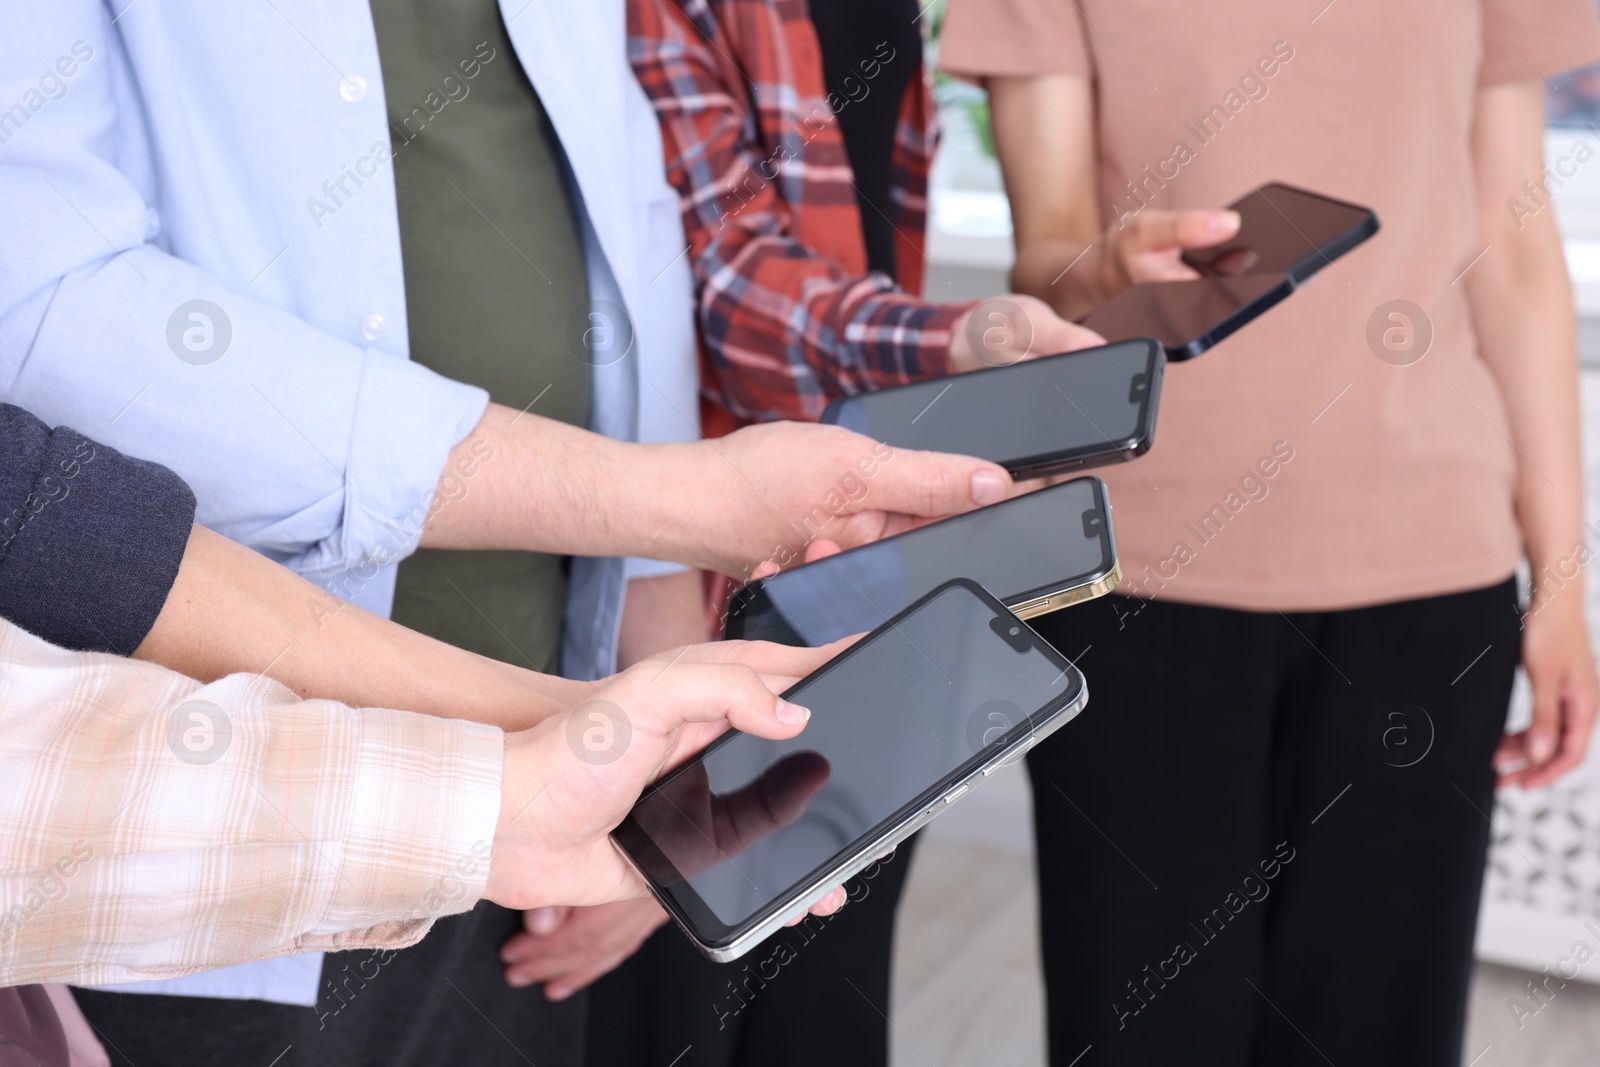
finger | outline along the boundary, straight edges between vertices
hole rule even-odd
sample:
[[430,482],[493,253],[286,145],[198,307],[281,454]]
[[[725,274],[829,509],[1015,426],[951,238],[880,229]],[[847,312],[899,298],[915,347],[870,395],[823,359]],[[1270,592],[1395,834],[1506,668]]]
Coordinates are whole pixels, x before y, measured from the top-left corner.
[[576,967],[587,966],[592,962],[586,953],[570,952],[554,955],[533,957],[510,964],[504,970],[504,980],[514,988],[524,988],[542,982],[549,982],[571,972]]
[[1241,222],[1240,214],[1231,210],[1200,209],[1177,211],[1145,211],[1137,215],[1121,238],[1121,248],[1129,253],[1210,247],[1227,240],[1238,233]]
[[1561,723],[1561,680],[1559,675],[1531,669],[1528,674],[1533,692],[1533,710],[1526,741],[1528,759],[1536,768],[1545,764],[1555,755],[1560,737]]
[[837,913],[848,901],[847,891],[842,887],[837,887],[811,907],[806,913],[796,917],[785,923],[786,928],[800,924],[809,914],[824,917]]
[[998,465],[970,457],[900,449],[883,462],[864,499],[875,510],[925,517],[952,515],[998,502],[1006,497],[1013,485],[1009,474]]
[[528,932],[537,936],[548,936],[565,924],[572,910],[569,906],[551,906],[532,909],[524,913],[524,927]]
[[510,964],[524,963],[546,954],[552,942],[544,938],[524,932],[519,932],[508,938],[500,948],[499,957],[503,963]]
[[544,992],[547,1000],[558,1002],[570,997],[620,965],[627,957],[623,955],[618,955],[599,964],[561,976],[547,984]]
[[843,549],[833,541],[819,538],[809,543],[806,547],[804,558],[804,563],[810,563],[840,553]]
[[665,735],[688,723],[727,724],[743,732],[770,739],[786,739],[799,733],[809,718],[810,711],[780,698],[763,680],[762,675],[746,665],[686,662],[679,662],[647,679],[630,670],[627,685],[639,699],[629,700],[627,691],[621,693],[625,710],[634,711],[626,705],[635,704],[644,723]]
[[759,564],[751,574],[750,581],[755,581],[771,577],[781,571],[776,562],[768,560]]
[[1569,692],[1564,695],[1561,737],[1558,748],[1552,759],[1529,776],[1527,788],[1538,788],[1555,781],[1579,765],[1585,756],[1594,719],[1594,707],[1576,692]]
[[1503,735],[1491,760],[1491,765],[1497,769],[1506,767],[1526,760],[1526,737],[1524,733],[1512,735]]
[[692,647],[680,658],[679,662],[703,662],[744,665],[764,675],[802,677],[809,674],[843,649],[831,645],[814,648],[797,647],[762,641],[733,640]]
[[847,890],[842,886],[836,888],[809,909],[809,913],[818,916],[828,916],[836,913],[844,907],[848,901]]
[[1107,343],[1103,337],[1089,328],[1051,316],[1052,321],[1036,324],[1033,344],[1021,358],[1028,359],[1101,346]]
[[1130,271],[1133,281],[1140,283],[1153,282],[1183,281],[1198,279],[1201,275],[1182,261],[1175,249],[1169,255],[1146,253]]
[[1504,734],[1500,739],[1492,760],[1496,765],[1518,759],[1525,758],[1525,750],[1526,736],[1524,731],[1513,734]]

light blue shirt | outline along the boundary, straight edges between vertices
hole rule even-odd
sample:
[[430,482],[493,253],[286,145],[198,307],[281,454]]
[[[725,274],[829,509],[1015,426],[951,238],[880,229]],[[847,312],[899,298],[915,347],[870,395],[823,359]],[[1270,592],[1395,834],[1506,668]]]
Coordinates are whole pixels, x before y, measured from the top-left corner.
[[[399,228],[377,45],[368,0],[49,0],[0,8],[0,397],[132,454],[171,466],[196,490],[199,521],[382,615],[390,610],[396,562],[411,552],[449,451],[482,417],[487,395],[409,361]],[[624,0],[501,0],[512,43],[561,139],[575,187],[591,298],[624,308],[633,325],[634,350],[594,372],[592,428],[613,437],[653,442],[699,437],[690,281],[677,195],[664,179],[658,123],[626,60]],[[563,669],[580,678],[611,673],[624,578],[674,569],[668,564],[575,559],[570,585]],[[241,966],[131,989],[315,1003],[320,956]],[[329,215],[328,185],[342,191]]]

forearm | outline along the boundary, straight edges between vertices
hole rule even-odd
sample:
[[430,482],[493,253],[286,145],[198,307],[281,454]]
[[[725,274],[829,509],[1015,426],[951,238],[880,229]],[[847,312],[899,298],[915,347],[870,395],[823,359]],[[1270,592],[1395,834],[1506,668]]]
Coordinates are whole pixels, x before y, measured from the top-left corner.
[[1583,504],[1574,316],[1568,281],[1557,244],[1554,253],[1541,256],[1538,264],[1480,263],[1484,273],[1473,293],[1480,351],[1499,385],[1507,413],[1510,438],[1516,450],[1516,510],[1536,588],[1546,571],[1558,572],[1571,591],[1574,606],[1582,603],[1583,574],[1572,558],[1582,540]]
[[541,675],[482,657],[421,635],[350,605],[251,551],[197,525],[193,531],[176,580],[154,627],[134,654],[204,682],[241,672],[265,673],[303,697],[333,699],[353,706],[398,708],[448,718],[470,719],[512,730],[526,728],[582,699],[590,684]]
[[1095,196],[1097,186],[1091,93],[1087,80],[1062,74],[1025,77],[993,77],[986,80],[993,132],[1012,212],[1016,247],[1011,286],[1017,291],[1046,301],[1065,318],[1075,321],[1105,298],[1095,281],[1098,273],[1095,248],[1102,229]]
[[1518,221],[1505,210],[1506,193],[1519,187],[1526,173],[1538,174],[1543,164],[1543,96],[1540,82],[1500,85],[1480,92],[1473,142],[1479,193],[1479,239],[1488,247],[1466,278],[1481,355],[1496,380],[1504,402],[1517,468],[1515,505],[1536,587],[1548,567],[1559,572],[1570,594],[1560,598],[1581,614],[1582,572],[1571,560],[1582,536],[1583,507],[1575,319],[1560,233],[1552,210]]
[[616,441],[567,424],[491,404],[474,430],[453,448],[420,541],[421,547],[468,550],[522,550],[564,555],[633,556],[688,562],[694,540],[692,518],[682,503],[705,491],[705,470],[696,445],[641,445]]
[[[615,441],[580,429],[491,405],[482,422],[453,451],[436,501],[423,527],[423,546],[450,549],[510,549],[574,555],[645,557],[743,576],[765,559],[796,555],[810,540],[825,536],[848,548],[895,532],[914,521],[957,513],[1001,499],[1011,489],[1010,478],[995,465],[971,458],[894,449],[842,428],[782,422],[742,428],[717,440],[644,445]],[[446,498],[458,460],[472,459],[472,474]]]
[[641,660],[665,651],[710,640],[703,572],[691,569],[671,574],[636,578],[628,581],[618,643],[618,669],[624,669]]

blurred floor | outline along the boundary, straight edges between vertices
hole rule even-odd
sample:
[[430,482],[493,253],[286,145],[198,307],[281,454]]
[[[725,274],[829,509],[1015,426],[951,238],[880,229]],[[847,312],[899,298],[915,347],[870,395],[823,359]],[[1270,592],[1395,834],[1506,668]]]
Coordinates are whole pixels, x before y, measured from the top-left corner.
[[[901,912],[892,999],[891,1067],[1040,1067],[1044,1066],[1043,996],[1036,945],[1036,897],[1031,858],[1010,849],[995,849],[961,837],[926,835],[917,853]],[[1526,996],[1523,984],[1532,975],[1512,968],[1480,963],[1476,974],[1463,1067],[1592,1067],[1600,1062],[1600,986],[1574,981],[1556,992],[1536,1015],[1523,1017],[1521,1029],[1506,1002]]]

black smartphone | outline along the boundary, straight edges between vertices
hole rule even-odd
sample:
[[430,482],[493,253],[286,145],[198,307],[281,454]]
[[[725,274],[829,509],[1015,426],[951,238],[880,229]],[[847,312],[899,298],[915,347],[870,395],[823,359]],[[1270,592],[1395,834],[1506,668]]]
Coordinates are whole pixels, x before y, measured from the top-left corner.
[[726,638],[758,640],[813,647],[873,629],[954,575],[965,575],[996,595],[1019,618],[1028,619],[1109,592],[1120,578],[1105,485],[1092,475],[1051,486],[784,571],[736,590],[730,599],[724,630]]
[[1169,361],[1182,361],[1200,355],[1290,295],[1295,287],[1286,275],[1253,274],[1240,276],[1210,276],[1197,279],[1139,283],[1125,288],[1079,321],[1109,341],[1150,335],[1163,344]]
[[896,447],[976,456],[1005,466],[1018,480],[1128,460],[1143,454],[1152,445],[1166,356],[1162,345],[1148,337],[834,399],[820,421],[840,425]]
[[612,837],[667,910],[702,952],[718,961],[736,959],[925,824],[989,774],[1074,717],[1087,701],[1087,685],[1073,665],[973,581],[957,579],[944,583],[783,694],[813,713],[803,732],[789,741],[771,741],[732,731],[648,788]]
[[1241,215],[1240,232],[1222,245],[1185,252],[1181,260],[1205,276],[1236,276],[1250,274],[1286,276],[1295,287],[1301,284],[1326,265],[1379,232],[1379,219],[1372,210],[1278,182],[1262,186],[1229,206]]

